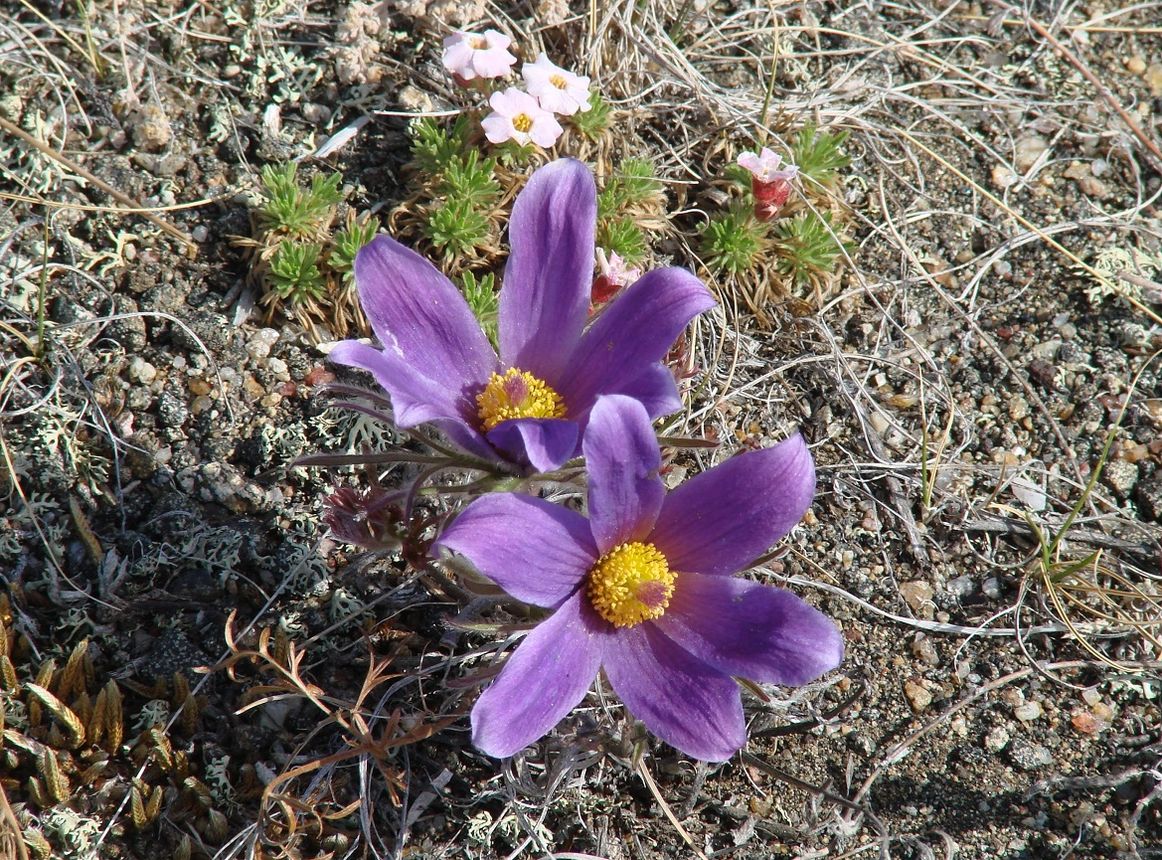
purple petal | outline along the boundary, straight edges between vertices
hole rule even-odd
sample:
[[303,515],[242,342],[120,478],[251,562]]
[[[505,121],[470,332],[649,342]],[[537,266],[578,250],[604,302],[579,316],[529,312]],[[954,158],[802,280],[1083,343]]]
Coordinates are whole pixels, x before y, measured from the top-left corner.
[[815,490],[815,475],[812,457],[802,437],[797,434],[772,448],[744,453],[730,459],[688,481],[667,495],[651,538],[675,571],[725,575],[740,571],[794,527],[810,506]]
[[744,745],[746,734],[739,689],[733,680],[696,659],[647,622],[632,628],[620,630],[605,645],[604,668],[611,685],[633,715],[642,721],[650,731],[675,748],[697,759],[708,761],[725,761]]
[[589,475],[588,510],[590,525],[598,550],[602,554],[627,541],[646,539],[651,531],[663,501],[665,490],[658,472],[661,462],[657,440],[645,408],[637,401],[625,396],[611,395],[599,398],[592,410],[582,446]]
[[733,577],[680,573],[667,612],[655,622],[660,630],[695,657],[723,673],[747,678],[757,682],[793,685],[805,684],[839,665],[844,649],[842,634],[831,620],[791,592]]
[[662,360],[686,325],[697,315],[714,306],[715,300],[701,281],[688,271],[678,268],[665,268],[647,273],[613,300],[583,336],[569,362],[569,371],[557,388],[573,414],[588,408],[599,394],[622,391],[656,363]]
[[557,469],[577,453],[580,428],[576,422],[562,419],[512,419],[499,424],[486,434],[489,442],[508,457],[513,463],[531,465],[536,472],[547,472]]
[[469,559],[477,569],[518,600],[543,607],[556,607],[573,593],[598,557],[586,519],[576,512],[534,497],[515,493],[497,493],[478,498],[458,516],[436,541],[435,546],[454,550]]
[[539,624],[524,640],[508,660],[497,679],[480,697],[471,712],[472,738],[474,744],[486,754],[500,758],[511,756],[547,733],[582,699],[592,683],[601,662],[603,633],[597,625],[591,626],[583,596],[579,594],[567,601],[550,617]]
[[346,340],[335,345],[328,357],[332,362],[369,371],[380,386],[390,395],[395,421],[400,427],[410,427],[437,419],[449,419],[466,423],[469,406],[458,388],[451,388],[425,376],[416,367],[393,354],[353,340]]
[[379,236],[359,251],[355,263],[355,277],[362,306],[385,352],[415,368],[433,382],[464,395],[481,388],[498,368],[497,358],[467,303],[453,284],[427,260],[389,237]]
[[593,280],[595,247],[596,191],[593,177],[588,167],[573,159],[561,159],[536,170],[515,201],[509,226],[510,253],[499,298],[499,341],[504,364],[530,372],[551,384],[559,378],[587,320],[590,288]]
[[645,371],[616,390],[607,393],[623,394],[641,402],[651,420],[680,411],[683,405],[673,373],[667,366],[660,362],[652,365]]

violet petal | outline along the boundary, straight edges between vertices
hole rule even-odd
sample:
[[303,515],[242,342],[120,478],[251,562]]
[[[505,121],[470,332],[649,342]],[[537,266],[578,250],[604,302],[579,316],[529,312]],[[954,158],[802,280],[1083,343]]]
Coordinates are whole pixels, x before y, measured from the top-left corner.
[[729,575],[747,566],[798,523],[812,502],[815,486],[815,473],[812,457],[802,437],[797,434],[771,448],[744,453],[690,479],[666,496],[651,539],[675,571]]
[[807,683],[839,665],[844,653],[843,636],[833,621],[789,591],[733,577],[680,573],[667,612],[654,623],[670,638],[701,661],[722,672],[764,683],[799,685]]
[[474,315],[456,287],[425,258],[387,236],[378,236],[360,250],[355,260],[355,278],[362,306],[385,352],[415,368],[431,381],[467,397],[484,386],[493,372],[499,369],[497,358]]
[[477,569],[518,600],[543,607],[556,607],[573,593],[598,557],[586,519],[578,513],[535,497],[512,493],[494,493],[480,498],[468,505],[444,531],[434,546],[454,550],[469,559]]
[[599,394],[621,391],[664,357],[686,325],[697,315],[714,306],[715,300],[701,281],[688,271],[678,268],[652,270],[640,278],[612,301],[583,336],[568,364],[568,370],[557,389],[573,414],[587,409]]
[[415,366],[393,354],[354,340],[346,340],[335,345],[328,356],[332,362],[365,370],[371,373],[377,383],[390,395],[395,423],[401,427],[412,427],[425,422],[440,419],[449,419],[467,424],[466,414],[468,406],[457,387],[448,387],[423,375]]
[[577,422],[563,419],[524,418],[503,421],[486,434],[488,441],[515,463],[531,465],[536,472],[548,472],[558,468],[577,453],[579,429]]
[[499,298],[499,336],[501,357],[507,366],[520,368],[552,384],[559,378],[587,320],[589,292],[593,277],[595,248],[596,188],[590,169],[575,159],[560,159],[537,170],[515,200],[509,226],[510,253]]
[[657,440],[645,408],[637,401],[622,395],[600,396],[591,412],[582,447],[589,475],[588,506],[589,521],[599,553],[603,554],[626,541],[647,539],[661,507],[666,490],[658,473],[661,461]]
[[577,594],[567,601],[551,616],[540,623],[518,646],[503,668],[498,678],[479,698],[471,712],[472,738],[474,744],[486,754],[500,758],[513,755],[548,732],[581,701],[595,677],[601,661],[603,633],[587,624],[584,596]]
[[675,748],[697,759],[716,762],[727,760],[745,744],[746,734],[739,689],[732,679],[701,662],[664,635],[648,621],[635,627],[618,630],[604,648],[604,668],[611,685],[633,715],[642,721],[650,731]]
[[636,377],[614,390],[606,392],[612,394],[623,394],[641,402],[651,420],[681,411],[683,405],[673,373],[667,366],[656,362]]

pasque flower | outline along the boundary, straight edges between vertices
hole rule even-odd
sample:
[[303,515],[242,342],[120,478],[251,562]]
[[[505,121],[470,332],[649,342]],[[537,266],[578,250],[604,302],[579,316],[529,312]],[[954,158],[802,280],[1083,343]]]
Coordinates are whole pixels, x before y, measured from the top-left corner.
[[527,635],[471,711],[473,743],[489,755],[508,757],[546,733],[584,697],[600,668],[630,711],[661,739],[695,758],[721,762],[738,750],[746,738],[740,691],[732,675],[763,683],[800,685],[839,665],[843,652],[842,635],[829,619],[788,591],[730,576],[750,563],[798,522],[811,503],[815,484],[813,459],[798,435],[772,448],[740,454],[667,493],[658,474],[660,454],[647,412],[640,403],[621,395],[602,396],[593,408],[583,447],[589,474],[588,516],[528,495],[497,493],[475,500],[447,528],[436,544],[462,554],[515,599],[555,611]]
[[508,51],[512,39],[496,30],[490,29],[481,34],[459,31],[445,37],[442,59],[444,68],[462,81],[469,81],[479,78],[498,78],[506,76],[517,58]]
[[799,175],[799,169],[796,165],[788,163],[784,164],[780,155],[765,147],[759,153],[745,152],[738,157],[737,163],[751,174],[752,190],[755,200],[755,216],[760,220],[770,220],[776,216],[788,199],[792,188],[791,183]]
[[494,110],[480,122],[487,138],[494,145],[513,140],[522,145],[531,141],[544,148],[551,147],[564,131],[552,113],[542,107],[533,96],[514,87],[510,87],[506,91],[493,93],[488,103]]
[[604,313],[587,327],[595,247],[596,189],[592,173],[579,161],[564,159],[537,169],[515,201],[509,226],[510,252],[499,296],[497,355],[458,289],[428,261],[389,237],[378,237],[360,251],[355,262],[355,278],[361,304],[383,349],[353,340],[338,343],[329,355],[333,361],[369,371],[390,397],[398,427],[432,423],[465,451],[494,462],[506,462],[519,471],[551,471],[580,452],[581,436],[597,397],[611,392],[638,398],[652,419],[681,409],[676,383],[662,360],[689,320],[715,304],[708,290],[692,273],[675,267],[649,271],[608,305]]
[[564,115],[573,115],[579,111],[583,112],[590,109],[589,93],[590,77],[581,76],[560,67],[550,61],[545,53],[541,53],[535,63],[523,63],[521,73],[530,94],[536,98],[543,109]]

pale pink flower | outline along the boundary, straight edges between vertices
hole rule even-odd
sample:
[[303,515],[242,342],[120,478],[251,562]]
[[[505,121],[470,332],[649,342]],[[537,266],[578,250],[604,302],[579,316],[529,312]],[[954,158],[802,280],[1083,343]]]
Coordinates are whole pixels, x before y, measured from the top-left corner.
[[764,147],[758,155],[752,152],[746,152],[739,156],[738,164],[751,173],[752,192],[755,199],[754,213],[757,220],[766,221],[773,219],[783,207],[790,195],[792,181],[799,175],[799,169],[796,165],[788,163],[784,165],[781,156]]
[[531,141],[544,148],[552,146],[563,132],[562,127],[552,114],[540,107],[536,99],[515,87],[511,87],[504,91],[492,93],[489,103],[493,110],[481,123],[489,142],[496,144],[511,140],[523,145]]
[[615,252],[611,251],[607,255],[604,249],[598,248],[596,252],[598,265],[598,273],[591,290],[591,305],[595,308],[607,302],[624,287],[633,283],[641,277],[642,272],[640,268],[631,266]]
[[546,54],[542,52],[535,63],[524,63],[521,73],[531,94],[536,97],[541,107],[552,112],[563,115],[572,115],[579,111],[590,110],[589,93],[590,77],[580,76],[559,67],[550,61]]
[[492,28],[481,34],[458,31],[444,38],[443,66],[461,81],[470,81],[477,78],[498,78],[506,76],[517,58],[506,49],[512,44],[509,37]]
[[740,166],[749,171],[754,179],[762,183],[770,183],[778,180],[789,181],[797,177],[799,170],[796,165],[788,163],[784,165],[781,156],[768,148],[764,147],[759,155],[752,152],[745,152],[739,156],[737,162]]

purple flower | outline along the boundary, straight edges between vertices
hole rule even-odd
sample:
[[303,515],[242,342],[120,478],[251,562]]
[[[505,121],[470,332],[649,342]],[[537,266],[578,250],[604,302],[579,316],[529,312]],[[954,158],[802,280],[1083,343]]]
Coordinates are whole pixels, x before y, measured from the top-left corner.
[[591,171],[578,161],[565,158],[535,171],[515,202],[509,227],[510,252],[499,297],[499,358],[457,288],[427,260],[390,238],[378,237],[360,251],[355,262],[355,278],[363,308],[383,350],[353,340],[340,342],[329,355],[332,361],[368,370],[391,397],[396,425],[406,428],[430,422],[470,454],[522,470],[551,471],[577,454],[591,408],[600,394],[621,393],[641,401],[652,419],[681,409],[676,383],[661,359],[690,320],[715,304],[707,288],[690,272],[675,267],[650,271],[624,292],[586,329],[595,250],[596,190]]
[[815,480],[812,458],[799,435],[772,448],[741,454],[699,475],[667,495],[658,473],[661,455],[643,405],[622,395],[599,398],[583,441],[589,476],[588,517],[529,495],[494,494],[476,500],[455,519],[436,544],[461,553],[514,598],[555,611],[525,638],[475,705],[471,717],[474,744],[491,756],[508,757],[546,733],[584,697],[600,667],[628,709],[661,739],[698,760],[725,761],[745,743],[746,735],[739,689],[732,675],[763,683],[800,685],[839,665],[843,652],[842,634],[824,615],[787,591],[732,577],[796,524],[812,502]]

